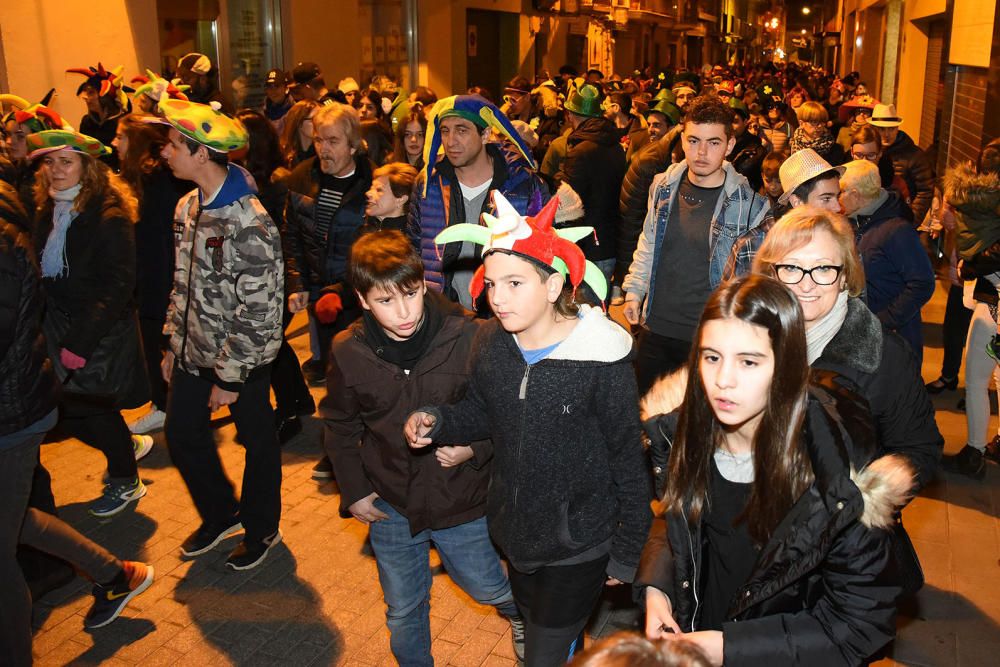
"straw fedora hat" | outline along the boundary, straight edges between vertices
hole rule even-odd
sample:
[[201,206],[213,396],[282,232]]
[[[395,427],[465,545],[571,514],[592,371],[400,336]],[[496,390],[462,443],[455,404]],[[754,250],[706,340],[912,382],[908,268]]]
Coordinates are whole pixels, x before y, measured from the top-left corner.
[[874,109],[868,123],[876,127],[897,127],[902,123],[902,119],[898,116],[896,108],[894,104],[877,104]]
[[783,189],[783,193],[778,200],[780,204],[785,204],[794,190],[807,181],[828,171],[835,171],[841,175],[847,170],[844,166],[833,167],[817,153],[812,149],[807,148],[794,153],[786,159],[779,169],[779,178]]

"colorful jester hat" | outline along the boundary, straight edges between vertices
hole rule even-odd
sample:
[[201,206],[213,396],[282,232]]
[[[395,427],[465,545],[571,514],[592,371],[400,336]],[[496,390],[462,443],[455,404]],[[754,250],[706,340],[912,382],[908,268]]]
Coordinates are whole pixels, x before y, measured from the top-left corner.
[[123,109],[127,109],[129,103],[126,93],[134,92],[133,88],[123,85],[123,76],[124,66],[119,66],[111,70],[106,70],[99,61],[97,67],[77,68],[66,69],[66,72],[83,75],[87,79],[77,88],[76,95],[79,96],[87,85],[93,86],[101,97],[113,94]]
[[165,92],[170,99],[188,100],[185,92],[191,88],[187,85],[176,85],[151,70],[147,69],[145,76],[138,75],[132,78],[130,83],[136,86],[134,96],[145,95],[158,103]]
[[[522,217],[500,192],[493,191],[493,199],[497,212],[496,217],[486,212],[481,216],[486,226],[464,223],[449,226],[435,238],[435,243],[440,245],[460,241],[469,241],[482,246],[482,257],[496,251],[505,251],[535,262],[566,275],[574,290],[585,281],[602,301],[606,298],[608,285],[604,275],[598,267],[586,259],[583,252],[576,242],[594,232],[593,227],[573,227],[554,229],[553,224],[560,201],[559,197],[554,197],[533,217]],[[480,265],[470,282],[470,293],[475,300],[484,289],[484,265]]]
[[478,95],[457,95],[438,100],[431,109],[427,119],[430,135],[425,142],[424,149],[425,173],[423,197],[426,197],[427,184],[438,159],[438,153],[441,147],[440,122],[448,117],[460,117],[472,122],[480,130],[491,128],[506,137],[518,150],[532,168],[536,167],[531,151],[507,118],[495,105]]
[[29,134],[52,129],[73,130],[72,126],[65,122],[59,114],[52,109],[48,105],[56,89],[51,89],[39,103],[33,105],[18,96],[10,94],[0,94],[0,103],[13,109],[1,118],[4,125],[8,122],[13,121],[26,127]]
[[157,105],[167,123],[186,137],[218,152],[227,153],[243,148],[248,142],[248,132],[240,121],[222,113],[217,102],[210,104],[202,104],[162,96]]
[[110,154],[111,150],[95,138],[70,130],[46,130],[26,136],[26,140],[29,153],[29,159],[33,160],[46,154],[61,150],[69,150],[94,157],[99,157]]

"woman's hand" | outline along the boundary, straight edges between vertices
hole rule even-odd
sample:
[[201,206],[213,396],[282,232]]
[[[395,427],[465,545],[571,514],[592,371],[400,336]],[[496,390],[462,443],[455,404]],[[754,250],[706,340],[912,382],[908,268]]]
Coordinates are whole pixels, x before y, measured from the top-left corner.
[[683,633],[674,619],[672,613],[672,606],[668,597],[661,590],[647,586],[645,594],[646,618],[645,634],[648,639],[655,640],[664,637],[671,632],[678,635]]
[[161,373],[164,381],[169,385],[171,380],[175,357],[174,353],[169,350],[165,352],[161,365]]
[[421,448],[430,445],[433,441],[427,435],[432,429],[436,422],[436,418],[432,415],[428,413],[419,411],[411,414],[404,425],[404,434],[407,442],[411,448]]
[[724,653],[723,649],[724,647],[723,632],[719,631],[699,631],[683,635],[683,640],[690,642],[698,646],[708,659],[709,663],[716,667],[720,667],[723,665]]
[[474,456],[474,452],[470,446],[441,446],[435,452],[435,456],[441,465],[446,468],[457,466],[469,460]]

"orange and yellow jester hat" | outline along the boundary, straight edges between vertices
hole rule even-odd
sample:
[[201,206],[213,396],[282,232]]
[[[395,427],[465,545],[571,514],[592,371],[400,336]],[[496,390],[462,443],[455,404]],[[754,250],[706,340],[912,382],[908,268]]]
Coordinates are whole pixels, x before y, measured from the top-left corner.
[[66,72],[83,75],[86,79],[77,89],[76,95],[79,96],[87,85],[93,86],[97,90],[100,97],[111,95],[115,97],[123,109],[128,109],[129,101],[126,93],[135,92],[132,88],[125,86],[123,76],[124,66],[119,66],[111,70],[106,69],[99,61],[97,67],[75,68],[67,69]]
[[[534,217],[521,216],[500,192],[493,191],[493,201],[498,215],[483,213],[482,218],[485,226],[465,223],[451,225],[436,236],[435,243],[440,245],[460,241],[468,241],[482,246],[482,257],[497,251],[508,252],[562,273],[576,290],[583,281],[588,284],[602,301],[607,297],[608,283],[600,269],[586,258],[576,242],[594,232],[593,227],[574,227],[555,229],[553,224],[560,200],[554,196]],[[480,265],[470,282],[470,293],[475,300],[484,289],[484,266]]]

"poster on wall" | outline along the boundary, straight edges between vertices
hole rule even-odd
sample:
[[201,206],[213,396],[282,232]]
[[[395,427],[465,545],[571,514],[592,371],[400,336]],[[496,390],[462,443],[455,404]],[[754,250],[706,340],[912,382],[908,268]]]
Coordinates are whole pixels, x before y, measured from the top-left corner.
[[467,57],[476,57],[478,50],[478,39],[477,26],[473,24],[467,26]]
[[363,35],[361,38],[361,60],[362,64],[367,64],[369,65],[373,63],[373,54],[372,39],[370,35]]
[[384,35],[376,35],[373,40],[374,50],[374,58],[376,63],[385,62],[386,58],[386,40]]

